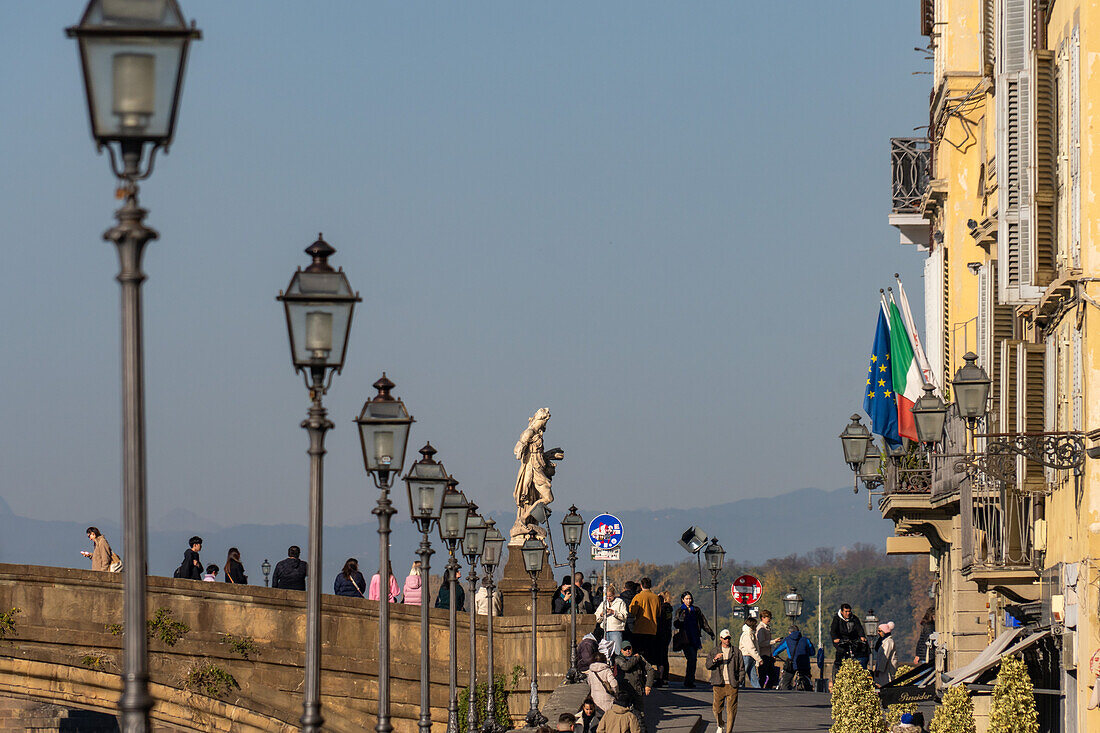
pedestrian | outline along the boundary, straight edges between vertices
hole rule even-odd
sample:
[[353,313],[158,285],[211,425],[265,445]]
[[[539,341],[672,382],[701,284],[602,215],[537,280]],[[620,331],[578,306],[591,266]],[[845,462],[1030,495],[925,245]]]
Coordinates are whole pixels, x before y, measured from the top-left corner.
[[227,557],[224,567],[225,582],[234,584],[247,585],[248,582],[244,567],[240,560],[240,553],[238,548],[233,547],[228,550]]
[[[481,584],[475,594],[475,612],[479,615],[487,615],[489,607],[489,593],[487,585]],[[503,616],[503,599],[502,592],[498,589],[494,589],[493,594],[493,616]]]
[[634,617],[634,625],[631,634],[631,638],[638,651],[652,665],[657,655],[656,637],[658,626],[658,619],[660,608],[660,601],[656,594],[651,590],[652,582],[650,578],[644,577],[640,581],[641,589],[630,602],[629,611]]
[[577,671],[582,673],[586,672],[590,664],[594,661],[595,657],[599,650],[599,643],[602,637],[602,629],[597,625],[593,631],[585,635],[578,644],[576,652],[577,660],[576,665]]
[[[438,592],[435,604],[435,608],[449,610],[450,594],[449,570],[444,570],[443,581]],[[455,582],[455,589],[456,611],[460,612],[465,611],[465,593],[460,582]]]
[[273,588],[305,591],[306,587],[306,579],[308,575],[308,563],[300,559],[300,547],[293,545],[286,550],[288,557],[277,563],[273,572],[271,586]]
[[[405,580],[402,588],[403,602],[408,605],[421,605],[424,594],[422,570],[422,564],[420,560],[415,560],[412,565],[408,575]],[[428,596],[430,599],[430,592]]]
[[[400,589],[396,579],[392,571],[392,564],[387,567],[388,573],[388,602],[393,603],[397,603],[400,596]],[[375,573],[371,578],[368,596],[368,600],[381,600],[381,590],[380,573]]]
[[[890,729],[890,733],[923,733],[923,714],[917,713],[902,713],[899,723],[893,725]],[[916,716],[921,714],[920,725],[916,721]]]
[[96,526],[91,526],[86,529],[86,535],[93,544],[93,551],[80,551],[83,556],[92,560],[92,571],[122,572],[122,560],[112,549],[107,540]]
[[215,582],[220,568],[215,564],[211,564],[206,567],[206,571],[201,580],[205,582]]
[[631,697],[625,692],[620,692],[615,698],[611,707],[604,714],[597,728],[597,733],[644,733],[645,728],[641,720],[631,706],[632,702]]
[[628,615],[628,609],[626,604],[621,598],[616,596],[614,584],[609,584],[608,598],[601,603],[596,612],[596,619],[603,627],[605,639],[612,644],[612,656],[617,655],[621,649],[621,645]]
[[892,680],[896,673],[897,667],[897,653],[892,633],[896,625],[892,621],[878,625],[877,632],[880,641],[875,646],[872,669],[875,684],[881,686],[886,684]]
[[[707,659],[705,665],[710,672],[710,679],[713,695],[713,711],[718,728],[717,732],[732,731],[735,723],[738,703],[738,689],[746,682],[745,669],[740,650],[732,644],[731,632],[727,629],[722,629],[719,633],[719,645]],[[723,707],[725,711],[725,719],[723,720]]]
[[573,594],[577,604],[577,613],[584,613],[589,614],[594,613],[595,606],[593,602],[589,584],[585,583],[585,577],[583,573],[579,571],[574,574],[574,592]]
[[918,665],[930,661],[929,646],[932,634],[935,632],[935,611],[934,607],[929,607],[924,614],[920,621],[920,632],[915,647],[913,664]]
[[831,678],[834,680],[843,660],[849,657],[859,658],[862,648],[866,648],[866,640],[861,623],[854,616],[850,605],[845,603],[840,606],[837,614],[832,620],[830,628],[830,635],[836,651]]
[[604,713],[595,703],[591,697],[587,697],[583,702],[580,712],[576,715],[577,723],[575,730],[578,733],[596,733],[599,723],[602,718]]
[[655,637],[654,664],[657,670],[656,675],[655,685],[659,687],[667,685],[669,673],[669,646],[673,633],[673,621],[674,613],[673,608],[669,601],[670,594],[666,591],[662,591],[658,596],[660,603],[657,622],[657,633]]
[[610,708],[619,689],[618,681],[612,668],[608,663],[607,658],[602,652],[597,652],[596,656],[586,672],[586,676],[590,687],[589,698],[593,700],[599,709],[606,713]]
[[557,592],[552,600],[551,613],[560,615],[570,613],[570,605],[575,589],[573,584],[569,576],[564,576]]
[[816,654],[811,642],[803,636],[796,625],[791,625],[788,630],[788,634],[773,650],[773,655],[777,657],[785,651],[787,655],[779,685],[779,690],[787,690],[796,689],[806,691],[811,689],[810,677],[811,673],[811,658]]
[[747,682],[746,686],[754,688],[760,688],[759,667],[762,660],[757,645],[756,637],[757,619],[749,617],[742,626],[742,630],[739,640],[739,648],[742,656],[745,669]]
[[631,706],[637,715],[643,729],[646,730],[644,708],[645,696],[650,694],[654,679],[654,670],[642,654],[634,652],[632,641],[623,641],[621,653],[613,658],[613,664],[619,671],[619,679],[620,693],[627,695]]
[[686,661],[684,681],[684,688],[694,688],[696,683],[696,673],[698,652],[702,647],[702,632],[706,631],[714,640],[715,634],[700,608],[694,606],[692,593],[685,591],[680,596],[681,604],[674,616],[673,625],[677,630],[673,638],[673,650],[682,650]]
[[358,568],[358,562],[356,558],[349,558],[345,563],[342,569],[334,579],[334,594],[339,596],[364,598],[365,578]]
[[773,644],[773,638],[770,624],[772,620],[772,614],[770,610],[765,609],[761,611],[758,627],[756,631],[757,639],[757,648],[761,657],[759,676],[761,688],[766,689],[777,687],[778,682],[778,673],[774,663],[772,648]]
[[197,580],[202,580],[203,570],[199,554],[203,541],[201,537],[194,536],[189,539],[187,550],[185,550],[183,560],[180,566],[176,571],[174,577],[179,578]]
[[576,722],[576,716],[571,713],[560,713],[556,729],[558,733],[573,733]]

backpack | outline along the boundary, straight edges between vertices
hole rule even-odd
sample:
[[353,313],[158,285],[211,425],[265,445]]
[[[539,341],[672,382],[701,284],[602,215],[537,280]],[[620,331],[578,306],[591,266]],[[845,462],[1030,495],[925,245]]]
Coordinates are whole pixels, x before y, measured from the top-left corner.
[[175,570],[172,577],[177,579],[182,578],[182,564],[175,569]]

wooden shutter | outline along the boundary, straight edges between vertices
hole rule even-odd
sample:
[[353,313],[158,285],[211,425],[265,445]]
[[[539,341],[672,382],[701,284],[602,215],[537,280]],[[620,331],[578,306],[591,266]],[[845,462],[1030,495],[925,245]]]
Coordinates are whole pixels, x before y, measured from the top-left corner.
[[942,341],[939,336],[944,330],[943,305],[939,290],[942,282],[943,254],[944,248],[940,245],[929,255],[924,264],[924,296],[925,330],[927,335],[927,355],[935,380],[944,385],[941,377],[943,371],[944,353],[942,349]]
[[991,76],[994,68],[996,53],[996,20],[995,16],[996,0],[981,0],[982,6],[981,30],[982,38],[982,73],[986,76]]
[[1081,177],[1080,154],[1081,141],[1080,122],[1080,27],[1074,27],[1069,46],[1069,82],[1068,86],[1069,138],[1068,152],[1069,156],[1070,185],[1069,248],[1072,267],[1081,268],[1081,224],[1080,220],[1081,202]]
[[[1044,411],[1045,383],[1044,364],[1046,357],[1045,345],[1022,342],[1016,348],[1016,431],[1021,433],[1032,432],[1042,432],[1044,428]],[[1021,456],[1018,461],[1017,476],[1017,486],[1020,491],[1042,491],[1045,487],[1045,479],[1042,465],[1036,462],[1026,460]]]
[[951,372],[951,364],[953,357],[950,340],[951,336],[950,329],[945,326],[951,323],[950,316],[951,316],[950,307],[949,250],[941,244],[939,248],[942,253],[941,301],[941,316],[945,325],[942,331],[942,339],[943,369],[943,384],[950,384],[953,376]]
[[1084,421],[1083,376],[1084,364],[1082,331],[1074,329],[1071,336],[1072,350],[1072,429],[1078,431],[1083,430]]
[[978,364],[989,372],[992,368],[992,341],[991,336],[992,316],[991,273],[989,264],[985,264],[979,267],[978,276],[978,303],[976,323]]
[[[991,292],[991,308],[992,312],[991,335],[991,367],[988,372],[994,381],[992,414],[998,414],[1000,402],[1000,393],[996,386],[1002,377],[1001,369],[1002,359],[1002,343],[1014,338],[1015,312],[1014,306],[1010,305],[999,304]],[[988,264],[989,269],[991,286],[997,282],[997,264],[994,260]]]
[[[1059,351],[1058,333],[1049,333],[1045,342],[1045,372],[1046,378],[1044,386],[1044,430],[1050,432],[1057,430],[1057,413],[1058,385],[1060,374],[1058,370],[1059,362]],[[1051,483],[1055,482],[1055,469],[1047,468],[1044,472],[1047,481]]]
[[998,385],[999,419],[995,430],[989,432],[1010,432],[1016,429],[1018,400],[1017,393],[1017,358],[1018,346],[1023,342],[1016,340],[1006,340],[1001,342],[1000,371],[1000,379]]
[[1055,82],[1056,66],[1054,52],[1047,50],[1032,51],[1033,94],[1031,100],[1032,146],[1033,174],[1029,176],[1031,186],[1031,221],[1033,229],[1034,277],[1033,284],[1044,287],[1055,278],[1057,249],[1056,222],[1057,164],[1057,133],[1056,116],[1057,98]]

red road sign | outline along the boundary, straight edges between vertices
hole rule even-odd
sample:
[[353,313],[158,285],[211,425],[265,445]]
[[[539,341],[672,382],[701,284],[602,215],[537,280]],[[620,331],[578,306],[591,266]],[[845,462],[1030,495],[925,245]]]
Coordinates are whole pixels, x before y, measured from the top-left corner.
[[756,577],[749,575],[742,575],[735,580],[731,588],[731,593],[735,602],[741,604],[754,604],[760,598],[762,590],[762,586],[760,582]]

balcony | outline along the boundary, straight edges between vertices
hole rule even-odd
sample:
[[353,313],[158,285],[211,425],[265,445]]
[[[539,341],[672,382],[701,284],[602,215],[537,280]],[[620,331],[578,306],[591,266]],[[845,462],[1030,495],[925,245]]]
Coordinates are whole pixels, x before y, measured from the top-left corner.
[[929,222],[923,217],[923,204],[930,182],[931,147],[927,138],[891,138],[892,206],[889,223],[900,230],[902,244],[914,244],[927,248],[929,240]]
[[960,501],[960,512],[962,521],[961,546],[962,576],[978,584],[979,591],[1009,588],[1017,595],[1033,600],[1037,598],[1038,588],[1036,584],[1041,557],[1041,534],[1045,523],[1036,521],[1036,503],[1043,500],[1040,495],[1018,490],[1014,485],[977,475],[963,484]]

